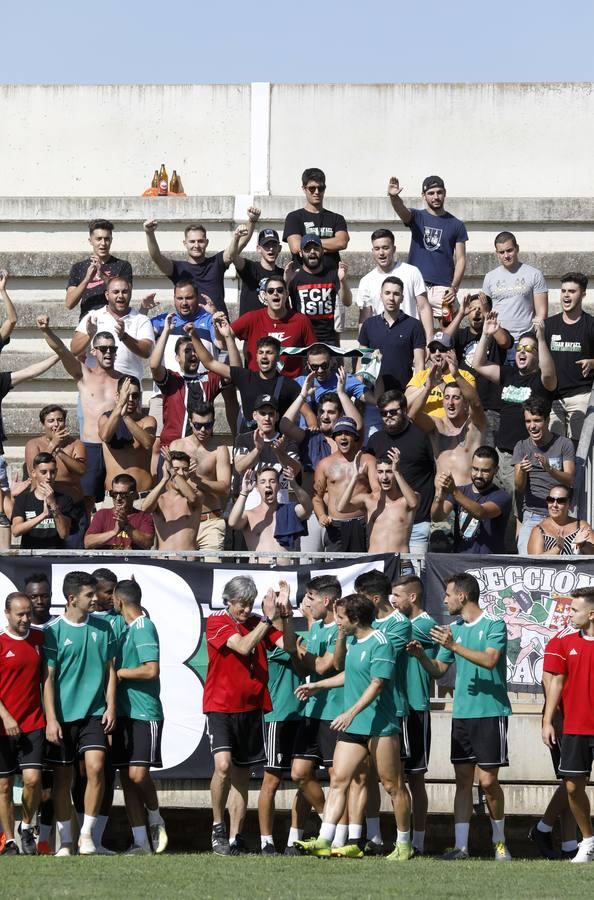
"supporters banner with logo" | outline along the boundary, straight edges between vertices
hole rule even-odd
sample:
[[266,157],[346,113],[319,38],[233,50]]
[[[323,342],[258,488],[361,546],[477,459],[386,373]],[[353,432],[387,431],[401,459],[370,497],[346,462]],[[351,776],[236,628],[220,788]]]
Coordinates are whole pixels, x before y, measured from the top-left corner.
[[142,605],[158,630],[161,649],[161,694],[165,719],[162,747],[164,768],[153,772],[157,778],[210,778],[212,767],[202,710],[202,696],[207,667],[207,650],[204,638],[205,620],[211,612],[223,608],[222,591],[226,582],[236,575],[249,574],[254,578],[259,592],[254,609],[260,611],[261,599],[270,587],[278,590],[280,578],[290,585],[292,604],[303,597],[307,580],[320,574],[334,574],[339,578],[344,594],[352,592],[355,579],[363,572],[373,568],[380,569],[393,578],[398,575],[399,558],[388,554],[367,556],[354,560],[314,561],[311,565],[279,568],[262,565],[212,564],[168,560],[148,557],[95,557],[91,563],[88,556],[9,556],[0,558],[0,592],[2,597],[15,590],[22,590],[25,578],[34,573],[46,575],[52,588],[52,613],[60,614],[65,604],[62,592],[63,577],[72,570],[93,571],[100,566],[110,568],[120,580],[134,577],[142,589]]
[[[426,558],[425,591],[427,611],[440,623],[451,622],[443,603],[446,579],[456,573],[465,572],[477,577],[481,590],[480,605],[491,615],[505,620],[508,636],[507,667],[509,690],[540,693],[543,667],[544,648],[549,638],[569,623],[570,594],[579,588],[594,585],[594,560],[577,557],[521,559],[517,556],[482,556],[470,554],[430,554]],[[448,680],[441,683],[453,683],[453,676]]]

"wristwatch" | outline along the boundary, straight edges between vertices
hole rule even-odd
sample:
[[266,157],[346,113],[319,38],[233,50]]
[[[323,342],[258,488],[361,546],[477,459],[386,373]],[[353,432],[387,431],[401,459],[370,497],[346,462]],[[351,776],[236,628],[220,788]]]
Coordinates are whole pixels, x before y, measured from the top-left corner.
[[270,627],[273,625],[272,620],[267,616],[262,616],[261,621],[265,623]]

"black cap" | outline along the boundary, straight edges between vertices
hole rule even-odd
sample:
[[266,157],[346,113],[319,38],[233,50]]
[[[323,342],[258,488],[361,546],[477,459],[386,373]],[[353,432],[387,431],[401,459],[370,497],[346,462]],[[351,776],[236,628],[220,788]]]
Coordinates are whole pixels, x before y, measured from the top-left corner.
[[270,406],[278,411],[278,403],[276,399],[272,395],[268,394],[260,394],[256,399],[253,405],[253,410],[258,410],[265,406]]
[[431,188],[436,187],[443,188],[445,191],[445,184],[443,180],[440,176],[434,175],[430,175],[425,178],[422,185],[422,193],[424,193]]
[[275,229],[267,228],[260,231],[258,237],[258,245],[263,245],[268,242],[274,241],[275,242],[280,243],[279,233]]

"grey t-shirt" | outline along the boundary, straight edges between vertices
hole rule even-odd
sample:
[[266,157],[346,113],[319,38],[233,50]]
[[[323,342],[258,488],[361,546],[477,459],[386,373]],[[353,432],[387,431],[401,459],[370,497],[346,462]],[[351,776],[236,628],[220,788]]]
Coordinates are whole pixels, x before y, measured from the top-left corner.
[[575,451],[571,440],[563,436],[554,435],[547,444],[537,446],[531,438],[518,441],[515,446],[512,457],[512,464],[519,464],[525,456],[529,457],[533,467],[528,473],[527,480],[522,499],[523,510],[541,513],[547,509],[545,500],[551,488],[560,484],[555,478],[543,469],[536,456],[538,454],[545,457],[548,461],[551,468],[562,470],[565,461],[575,461]]
[[483,291],[492,299],[493,309],[498,315],[500,325],[512,333],[515,340],[523,332],[532,330],[532,323],[534,316],[534,294],[547,292],[548,288],[543,275],[539,270],[522,262],[517,271],[512,273],[501,266],[489,272],[485,276],[483,284]]

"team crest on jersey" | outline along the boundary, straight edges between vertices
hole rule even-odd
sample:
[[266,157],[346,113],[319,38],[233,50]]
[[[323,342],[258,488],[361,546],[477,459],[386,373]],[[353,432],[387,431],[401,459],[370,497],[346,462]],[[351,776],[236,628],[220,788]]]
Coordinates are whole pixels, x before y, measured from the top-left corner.
[[443,230],[440,228],[424,226],[423,240],[425,248],[430,251],[434,251],[440,247]]
[[91,635],[94,641],[96,642],[97,638],[97,634],[94,632],[92,632]]

